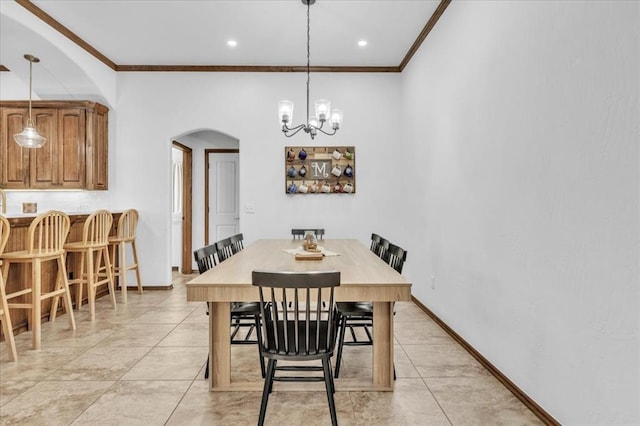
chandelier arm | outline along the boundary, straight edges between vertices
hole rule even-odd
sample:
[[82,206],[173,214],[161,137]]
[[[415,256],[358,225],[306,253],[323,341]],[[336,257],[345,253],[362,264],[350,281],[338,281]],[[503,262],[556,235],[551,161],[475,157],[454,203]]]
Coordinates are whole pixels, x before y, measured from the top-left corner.
[[330,133],[320,128],[315,128],[324,134],[330,136],[332,136],[336,134],[337,130],[334,127],[333,132]]
[[293,136],[302,130],[306,127],[303,123],[295,127],[291,128],[290,128],[284,124],[282,128],[282,130],[283,134],[287,137],[291,137]]

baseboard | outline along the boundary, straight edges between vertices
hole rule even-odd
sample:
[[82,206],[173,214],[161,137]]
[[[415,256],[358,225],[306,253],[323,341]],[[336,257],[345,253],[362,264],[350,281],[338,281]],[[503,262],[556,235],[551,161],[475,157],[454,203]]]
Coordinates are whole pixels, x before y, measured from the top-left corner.
[[560,423],[555,419],[540,406],[499,370],[489,361],[428,308],[416,298],[412,295],[412,301],[435,322],[448,334],[478,361],[517,398],[526,406],[543,422],[547,425],[560,426]]

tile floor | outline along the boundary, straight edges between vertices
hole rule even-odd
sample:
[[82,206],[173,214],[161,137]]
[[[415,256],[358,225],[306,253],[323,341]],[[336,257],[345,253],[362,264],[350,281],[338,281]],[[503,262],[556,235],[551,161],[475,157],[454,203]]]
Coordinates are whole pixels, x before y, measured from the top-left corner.
[[[119,304],[115,312],[105,297],[97,302],[96,322],[89,322],[87,308],[76,313],[77,331],[69,332],[65,318],[43,325],[41,351],[30,350],[30,332],[16,336],[19,359],[18,363],[9,363],[5,343],[0,344],[0,425],[252,425],[257,423],[261,392],[210,393],[203,375],[206,357],[208,321],[203,303],[186,302],[185,282],[192,277],[176,275],[173,291],[148,291],[141,295],[129,291],[127,305]],[[474,359],[411,302],[397,303],[395,359],[397,378],[395,392],[337,392],[336,397],[339,424],[348,425],[539,425],[540,421]],[[266,423],[272,425],[325,425],[330,423],[324,391],[296,392],[274,390],[269,402]],[[370,376],[371,347],[350,347],[345,349],[341,377]],[[253,345],[233,345],[234,374],[260,376]]]

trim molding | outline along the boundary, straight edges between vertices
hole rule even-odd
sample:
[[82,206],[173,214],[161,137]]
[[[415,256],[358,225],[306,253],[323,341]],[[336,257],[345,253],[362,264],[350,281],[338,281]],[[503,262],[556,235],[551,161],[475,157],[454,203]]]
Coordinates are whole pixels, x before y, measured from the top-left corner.
[[[116,65],[116,72],[276,72],[281,73],[285,72],[294,73],[298,72],[303,73],[307,72],[306,66],[258,66],[236,65]],[[399,67],[395,66],[384,67],[368,66],[311,66],[310,71],[316,73],[320,72],[347,73],[395,73],[400,72]]]
[[112,69],[116,70],[116,64],[96,49],[59,22],[45,12],[30,1],[28,0],[14,0],[19,4],[35,15],[43,21],[68,38],[73,42]]
[[403,59],[398,67],[401,73],[408,64],[410,60],[417,51],[430,32],[436,24],[452,0],[442,0],[427,23]]
[[467,342],[421,302],[412,295],[411,300],[448,334],[480,363],[518,399],[526,406],[543,422],[547,425],[554,426],[562,425],[532,399],[488,360]]
[[[274,66],[216,65],[118,65],[29,0],[14,0],[19,4],[100,61],[116,72],[275,72],[279,73],[292,72],[307,72],[307,68],[303,66],[286,66],[282,65]],[[436,24],[452,0],[442,0],[401,62],[398,66],[314,66],[310,67],[311,72],[352,73],[401,73],[427,36]],[[4,66],[0,65],[0,71],[9,71]]]

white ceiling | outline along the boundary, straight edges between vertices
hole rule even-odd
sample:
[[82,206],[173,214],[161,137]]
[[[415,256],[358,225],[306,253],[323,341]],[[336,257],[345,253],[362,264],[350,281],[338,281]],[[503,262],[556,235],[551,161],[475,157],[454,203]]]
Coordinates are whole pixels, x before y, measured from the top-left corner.
[[[33,0],[32,3],[118,66],[128,65],[283,66],[306,66],[306,6],[298,0]],[[369,66],[397,67],[401,62],[439,5],[440,0],[318,0],[311,7],[311,66]],[[47,57],[51,47],[43,40],[37,41],[38,35],[30,35],[27,29],[2,14],[9,8],[6,0],[0,0],[0,63],[13,71],[21,73],[29,69],[23,53],[32,53],[42,58],[38,73],[56,73],[59,58]],[[237,48],[228,48],[227,39],[237,40]],[[363,49],[356,44],[362,38],[369,44]]]

